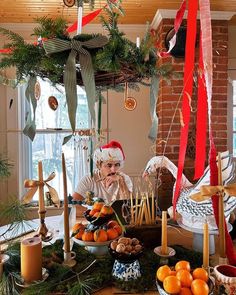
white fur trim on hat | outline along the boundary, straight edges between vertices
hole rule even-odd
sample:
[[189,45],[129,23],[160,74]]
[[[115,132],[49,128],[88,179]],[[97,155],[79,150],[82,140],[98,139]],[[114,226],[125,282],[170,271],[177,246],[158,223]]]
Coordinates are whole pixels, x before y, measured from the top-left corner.
[[116,162],[114,161],[123,162],[124,160],[124,154],[121,146],[118,142],[112,141],[112,142],[106,145],[95,150],[93,159],[95,163],[101,162],[105,162],[109,161]]

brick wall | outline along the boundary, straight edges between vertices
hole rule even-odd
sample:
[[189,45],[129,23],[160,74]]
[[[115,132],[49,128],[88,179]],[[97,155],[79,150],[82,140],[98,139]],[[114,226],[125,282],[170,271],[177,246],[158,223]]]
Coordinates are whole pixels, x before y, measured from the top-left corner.
[[[169,81],[161,80],[159,93],[158,97],[157,112],[159,119],[159,127],[156,150],[157,156],[163,153],[177,165],[179,149],[180,125],[180,119],[179,110],[182,106],[182,100],[181,93],[183,89],[183,80],[184,58],[179,58],[170,57],[159,60],[159,65],[168,62],[172,64],[176,76]],[[225,151],[227,148],[227,76],[228,48],[227,49],[228,39],[228,25],[227,21],[217,21],[212,21],[213,55],[213,61],[214,65],[213,72],[212,118],[212,127],[217,151]],[[194,111],[191,115],[187,152],[185,164],[184,173],[192,183],[194,171],[193,169],[194,163],[195,128],[196,114]],[[173,187],[175,180],[167,170],[163,170],[161,179],[162,184],[158,191],[160,207],[164,209],[170,206],[171,202]],[[174,20],[164,19],[157,29],[157,36],[159,36],[158,47],[165,49],[164,43],[165,35],[173,26]],[[196,92],[197,74],[195,70],[194,77],[194,87],[192,99],[192,104],[193,110],[196,110]],[[198,55],[198,42],[196,45],[196,55]],[[198,60],[198,56],[196,56],[196,61]],[[167,141],[166,147],[164,141]]]

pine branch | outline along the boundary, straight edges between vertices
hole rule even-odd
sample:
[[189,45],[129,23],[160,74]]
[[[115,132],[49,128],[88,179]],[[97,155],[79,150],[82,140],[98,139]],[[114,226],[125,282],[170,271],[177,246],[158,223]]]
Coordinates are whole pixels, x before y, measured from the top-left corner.
[[12,40],[13,44],[23,44],[24,42],[24,41],[23,37],[16,33],[11,31],[12,30],[10,30],[0,27],[0,34],[7,36],[9,40]]
[[53,19],[45,17],[41,17],[36,19],[36,22],[40,24],[40,26],[35,28],[34,31],[33,35],[44,38],[55,38],[55,37],[59,38],[63,38],[68,37],[68,33],[66,31],[67,26],[67,22],[62,18]]

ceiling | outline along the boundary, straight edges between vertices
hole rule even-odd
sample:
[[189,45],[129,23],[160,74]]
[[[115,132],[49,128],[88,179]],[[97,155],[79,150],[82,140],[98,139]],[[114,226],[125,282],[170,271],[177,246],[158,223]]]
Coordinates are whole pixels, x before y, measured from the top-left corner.
[[[54,18],[60,16],[66,19],[71,23],[77,20],[77,7],[75,6],[69,8],[64,5],[63,0],[0,0],[0,15],[1,23],[32,23],[38,17],[46,16]],[[122,0],[122,6],[125,11],[126,15],[118,20],[120,24],[145,24],[147,21],[151,23],[158,9],[173,9],[177,10],[180,6],[182,0]],[[231,23],[236,24],[236,0],[211,0],[211,10],[220,11],[234,11],[235,15]],[[95,9],[105,6],[106,0],[95,0]],[[83,14],[85,15],[90,12],[88,4],[84,4],[84,9]],[[98,22],[98,19],[93,22]]]

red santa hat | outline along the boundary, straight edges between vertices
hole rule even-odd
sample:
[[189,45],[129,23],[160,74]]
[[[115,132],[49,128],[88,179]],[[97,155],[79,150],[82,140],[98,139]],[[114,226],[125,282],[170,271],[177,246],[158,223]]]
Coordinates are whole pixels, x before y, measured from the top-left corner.
[[111,141],[111,142],[95,150],[93,158],[94,162],[98,164],[98,163],[103,162],[111,161],[113,162],[117,161],[123,163],[124,159],[125,161],[125,156],[121,145],[119,142],[115,141]]

